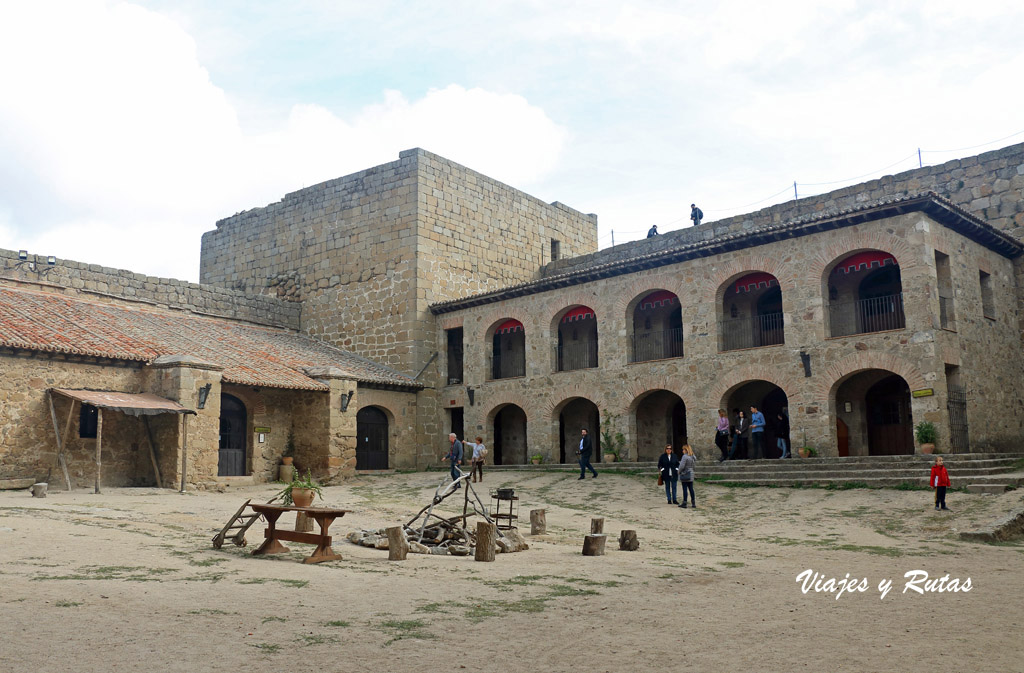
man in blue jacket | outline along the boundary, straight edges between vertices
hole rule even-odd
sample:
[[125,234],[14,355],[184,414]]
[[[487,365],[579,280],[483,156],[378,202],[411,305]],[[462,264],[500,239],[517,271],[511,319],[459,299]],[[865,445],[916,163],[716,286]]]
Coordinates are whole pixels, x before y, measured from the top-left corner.
[[765,418],[755,405],[751,405],[751,423],[750,430],[752,442],[751,459],[765,458],[764,443]]
[[[458,480],[460,473],[456,466],[461,464],[464,455],[462,442],[457,437],[455,433],[450,433],[449,437],[450,443],[449,453],[444,458],[450,461],[451,470],[450,473],[453,482]],[[457,488],[461,488],[461,484],[457,484]]]
[[577,451],[581,472],[579,479],[585,479],[586,469],[590,469],[593,474],[592,478],[596,478],[597,474],[596,470],[591,465],[590,460],[592,453],[592,442],[588,435],[588,430],[584,427],[581,432],[582,437]]

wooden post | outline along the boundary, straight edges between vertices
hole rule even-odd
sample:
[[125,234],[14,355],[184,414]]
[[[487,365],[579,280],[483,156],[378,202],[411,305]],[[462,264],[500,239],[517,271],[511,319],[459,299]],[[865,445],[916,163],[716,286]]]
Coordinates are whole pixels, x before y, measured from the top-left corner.
[[542,509],[537,510],[531,510],[530,514],[531,530],[532,535],[546,534],[546,510]]
[[635,530],[625,530],[620,531],[619,542],[619,549],[626,551],[636,551],[639,547],[639,543],[636,532]]
[[94,493],[101,494],[101,461],[102,439],[102,435],[103,413],[102,408],[97,408],[97,432],[95,456],[96,472],[95,478]]
[[186,489],[187,457],[187,431],[188,425],[187,420],[188,414],[182,414],[182,453],[181,472],[180,493],[185,493]]
[[604,518],[591,518],[591,534],[595,534],[595,535],[604,533]]
[[602,556],[605,552],[606,535],[602,534],[592,534],[585,536],[582,553],[585,556]]
[[404,534],[403,526],[395,526],[387,528],[387,532],[389,556],[388,557],[390,561],[401,560],[406,560],[409,550],[409,546]]
[[57,453],[58,461],[63,473],[68,491],[71,491],[71,482],[65,459],[63,454],[64,450],[64,440],[68,435],[75,405],[75,399],[71,399],[70,407],[68,417],[63,435],[60,432],[55,407],[52,390],[48,390],[48,399],[51,416],[57,441],[58,455]]
[[149,417],[144,415],[142,418],[145,426],[147,438],[149,446],[149,453],[154,471],[155,475],[156,484],[158,488],[162,488],[162,481],[154,439]]
[[313,519],[303,512],[297,512],[295,530],[297,532],[313,532]]
[[477,524],[475,554],[475,560],[483,562],[495,562],[496,552],[497,528],[495,524],[483,521],[479,521]]

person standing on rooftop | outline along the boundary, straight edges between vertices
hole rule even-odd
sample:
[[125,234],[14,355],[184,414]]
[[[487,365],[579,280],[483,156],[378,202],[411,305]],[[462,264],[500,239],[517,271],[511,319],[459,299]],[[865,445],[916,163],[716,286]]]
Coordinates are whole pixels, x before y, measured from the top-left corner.
[[691,213],[690,218],[693,222],[694,226],[696,226],[700,224],[703,217],[703,212],[696,205],[692,203],[691,206]]

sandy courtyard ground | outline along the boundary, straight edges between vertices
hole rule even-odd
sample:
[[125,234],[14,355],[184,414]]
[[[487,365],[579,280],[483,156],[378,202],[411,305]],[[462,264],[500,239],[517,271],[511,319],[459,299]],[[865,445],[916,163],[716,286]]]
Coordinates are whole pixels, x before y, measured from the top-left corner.
[[[511,485],[520,490],[524,519],[531,508],[547,508],[548,534],[534,537],[522,526],[532,549],[482,564],[468,558],[410,555],[406,562],[388,562],[386,552],[354,546],[343,539],[350,530],[398,524],[416,512],[441,478],[437,472],[366,477],[326,490],[323,504],[356,510],[334,524],[335,548],[345,559],[313,566],[298,563],[313,547],[291,543],[290,554],[255,558],[248,554],[262,540],[262,522],[249,531],[249,547],[214,550],[209,539],[244,500],[267,501],[274,485],[184,495],[152,489],[107,489],[101,496],[82,491],[33,500],[26,492],[0,492],[0,672],[187,671],[561,671],[1024,671],[1023,544],[987,545],[959,541],[956,532],[986,523],[1021,504],[1021,491],[995,496],[949,494],[950,514],[933,512],[928,491],[731,488],[697,484],[700,510],[669,507],[651,477],[606,474],[581,482],[568,473],[490,473],[485,486]],[[605,557],[583,557],[579,552],[592,515],[607,517],[606,533],[636,528],[642,541],[639,552],[620,552],[612,539]],[[830,577],[868,578],[867,592],[848,594],[802,593],[795,576],[808,568]],[[969,593],[904,593],[904,573],[915,569],[972,582]],[[884,600],[876,586],[888,578],[894,583]]]

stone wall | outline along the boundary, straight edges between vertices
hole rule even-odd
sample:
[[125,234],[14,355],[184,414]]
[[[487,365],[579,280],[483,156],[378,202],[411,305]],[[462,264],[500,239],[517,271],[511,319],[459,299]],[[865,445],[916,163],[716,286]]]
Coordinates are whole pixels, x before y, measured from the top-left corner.
[[[388,419],[388,466],[394,469],[415,469],[431,463],[420,464],[420,448],[417,442],[417,394],[368,388],[359,388],[358,393],[358,407],[353,404],[349,408],[349,413],[355,414],[356,410],[372,406],[382,409]],[[439,453],[441,448],[435,448],[434,453]]]
[[849,208],[892,197],[928,191],[933,191],[995,227],[1004,230],[1018,238],[1024,238],[1024,142],[979,155],[946,162],[940,165],[911,170],[818,195],[778,204],[756,211],[663,234],[653,238],[625,243],[590,254],[560,260],[546,265],[541,274],[548,276],[616,261],[663,250],[683,244],[696,243],[729,234],[740,233],[764,226]]
[[153,277],[127,271],[67,260],[58,259],[53,267],[49,267],[44,256],[30,255],[24,263],[19,260],[17,251],[0,249],[0,283],[21,283],[41,285],[49,290],[62,290],[68,294],[86,294],[90,300],[134,301],[206,315],[221,317],[292,329],[299,329],[300,305],[271,296],[253,295],[218,287],[196,284],[178,280]]
[[[836,387],[852,375],[873,368],[899,374],[912,390],[933,389],[935,395],[912,399],[913,421],[931,420],[939,427],[939,449],[950,450],[946,401],[946,365],[957,366],[968,389],[972,451],[1010,447],[1021,435],[1020,421],[1010,412],[1024,402],[1013,381],[1024,374],[1017,323],[1013,263],[917,212],[662,267],[438,315],[439,370],[446,371],[443,328],[464,327],[465,385],[442,388],[440,397],[447,406],[464,406],[466,428],[483,426],[485,441],[493,441],[493,414],[505,404],[514,404],[526,411],[529,453],[543,452],[548,460],[558,460],[558,412],[567,400],[581,397],[595,402],[603,414],[618,414],[630,457],[638,451],[637,408],[650,391],[667,390],[679,395],[685,404],[689,440],[705,458],[718,455],[712,443],[717,412],[745,382],[760,380],[779,386],[788,395],[792,438],[819,448],[823,455],[836,455]],[[832,338],[827,327],[827,273],[846,254],[863,248],[890,252],[899,261],[906,316],[905,329]],[[724,316],[723,293],[736,279],[755,270],[774,274],[782,290],[785,344],[720,352],[719,322]],[[655,290],[669,290],[680,298],[684,330],[684,356],[646,362],[629,362],[634,307],[638,299]],[[558,315],[571,305],[588,305],[597,314],[600,350],[598,369],[553,372],[552,357]],[[526,377],[489,381],[490,329],[505,318],[519,319],[526,327]],[[935,248],[954,258],[953,278],[958,331],[940,330]],[[992,274],[998,314],[994,320],[980,316],[979,268]],[[467,387],[475,390],[475,406],[463,405]],[[800,352],[808,354],[812,376],[806,377]]]

